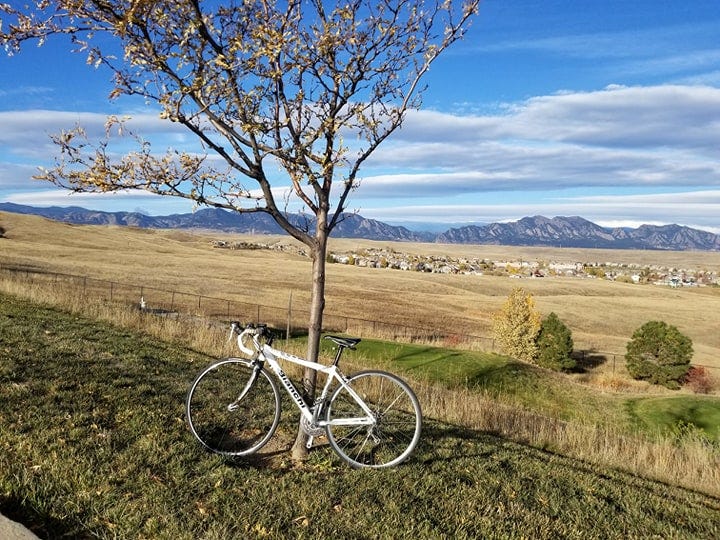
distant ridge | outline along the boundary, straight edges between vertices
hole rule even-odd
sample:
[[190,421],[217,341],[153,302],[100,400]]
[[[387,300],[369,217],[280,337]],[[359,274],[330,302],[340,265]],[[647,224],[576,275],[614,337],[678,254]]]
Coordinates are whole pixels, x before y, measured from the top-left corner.
[[677,225],[667,225],[661,226],[643,225],[635,229],[629,228],[605,228],[580,217],[555,217],[551,219],[541,216],[533,216],[509,223],[494,223],[483,226],[470,226],[451,229],[437,236],[437,241],[445,243],[460,243],[541,246],[622,249],[674,250],[679,251],[693,250],[716,251],[720,250],[720,236],[712,233]]
[[[720,235],[677,225],[643,225],[637,228],[605,228],[578,216],[549,218],[541,216],[526,217],[512,223],[495,223],[452,228],[440,234],[412,231],[404,227],[391,225],[354,214],[345,214],[333,233],[334,237],[392,241],[432,242],[460,244],[491,244],[500,245],[624,249],[720,251]],[[112,225],[168,229],[204,229],[251,234],[280,234],[284,231],[265,213],[240,214],[219,209],[208,208],[189,213],[164,216],[150,216],[135,212],[105,212],[89,210],[79,207],[53,207],[43,208],[0,202],[0,211],[37,215],[59,221],[77,224]],[[311,216],[291,213],[288,217],[293,223],[312,226]]]

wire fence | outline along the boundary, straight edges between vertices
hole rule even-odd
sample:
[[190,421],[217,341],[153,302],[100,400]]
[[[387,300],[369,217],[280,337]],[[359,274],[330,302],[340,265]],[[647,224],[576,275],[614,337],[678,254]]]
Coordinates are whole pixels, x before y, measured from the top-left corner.
[[[0,274],[11,279],[41,284],[59,283],[74,290],[86,298],[135,306],[147,312],[169,317],[194,316],[217,320],[263,323],[286,333],[287,337],[304,334],[307,330],[309,314],[305,309],[293,308],[291,300],[287,306],[274,306],[165,289],[141,284],[131,284],[79,275],[48,271],[30,267],[0,264]],[[500,352],[493,337],[458,332],[439,327],[431,328],[334,314],[325,312],[323,318],[323,331],[407,342],[434,343],[456,348],[492,352]],[[589,350],[574,350],[572,356],[583,369],[590,369],[602,365],[613,373],[626,373],[624,353]],[[698,367],[715,370],[720,368],[712,366],[693,364]]]
[[[103,301],[119,303],[140,308],[147,312],[169,317],[178,316],[194,316],[217,320],[263,323],[282,331],[287,332],[288,336],[297,335],[307,331],[309,312],[305,309],[292,306],[292,301],[286,306],[269,305],[253,302],[247,302],[160,288],[143,284],[133,284],[95,278],[89,276],[47,271],[35,268],[0,264],[0,274],[15,280],[23,280],[31,283],[60,284],[71,288],[84,297]],[[491,337],[454,332],[441,328],[432,328],[333,314],[326,311],[323,317],[323,331],[336,332],[368,337],[386,338],[414,342],[442,342],[484,350],[495,351],[495,340]]]

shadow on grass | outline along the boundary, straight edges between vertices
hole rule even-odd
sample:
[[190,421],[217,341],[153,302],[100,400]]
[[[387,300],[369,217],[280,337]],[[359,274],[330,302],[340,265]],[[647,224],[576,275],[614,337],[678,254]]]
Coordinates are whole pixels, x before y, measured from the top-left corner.
[[588,371],[599,367],[608,362],[608,357],[604,354],[600,353],[593,349],[573,351],[572,357],[576,362],[576,367],[570,372],[579,373],[584,373]]
[[[460,459],[475,458],[486,458],[494,453],[488,446],[501,446],[506,440],[498,435],[470,429],[459,425],[443,424],[432,421],[426,423],[423,427],[422,435],[414,454],[409,458],[409,462],[416,461],[425,465],[443,462],[453,462]],[[450,446],[452,450],[448,455],[444,455]],[[466,444],[469,442],[482,444]]]

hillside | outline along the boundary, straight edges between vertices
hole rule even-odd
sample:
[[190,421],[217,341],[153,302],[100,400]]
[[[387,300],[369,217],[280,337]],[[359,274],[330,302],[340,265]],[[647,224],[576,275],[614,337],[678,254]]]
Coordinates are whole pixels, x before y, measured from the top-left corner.
[[201,451],[184,426],[182,402],[189,382],[211,357],[139,333],[2,295],[0,301],[0,385],[8,390],[0,404],[0,512],[26,525],[42,538],[69,537],[266,538],[295,537],[326,538],[408,537],[417,538],[640,538],[716,538],[720,532],[720,499],[514,443],[483,432],[427,419],[421,443],[409,462],[392,470],[356,471],[339,464],[321,440],[307,465],[296,467],[287,459],[288,446],[296,427],[296,416],[286,414],[273,448],[258,459],[227,462]]
[[[368,320],[373,328],[427,328],[473,336],[491,336],[490,318],[514,286],[521,285],[533,295],[542,314],[554,312],[572,329],[577,350],[593,351],[605,355],[604,370],[620,369],[627,340],[640,325],[649,320],[665,320],[693,339],[696,363],[720,368],[720,341],[716,318],[704,315],[720,312],[720,295],[717,287],[674,288],[565,277],[517,280],[491,275],[477,276],[398,271],[330,263],[327,268],[329,287],[326,296],[327,323],[345,325],[352,319],[362,329]],[[309,295],[310,260],[291,250],[233,250],[213,248],[215,238],[244,240],[249,238],[206,231],[198,232],[111,226],[76,226],[27,215],[0,213],[0,225],[6,229],[5,238],[0,239],[0,265],[21,266],[83,276],[115,283],[115,295],[121,288],[132,302],[140,298],[143,286],[146,301],[171,304],[171,294],[158,291],[177,291],[176,299],[204,295],[229,300],[241,314],[250,302],[274,307],[270,313],[284,313],[291,295],[295,324],[305,326]],[[577,262],[612,261],[619,264],[669,267],[720,272],[720,252],[685,252],[486,246],[331,239],[331,251],[387,249],[413,257],[446,257],[506,261],[533,260]],[[297,245],[285,235],[249,237],[254,241],[280,247]]]
[[[332,235],[337,238],[360,238],[374,240],[523,246],[575,247],[580,248],[669,250],[678,251],[720,251],[720,235],[677,225],[643,225],[637,228],[605,228],[580,217],[555,217],[551,219],[542,216],[526,217],[516,222],[469,226],[451,229],[439,234],[412,231],[404,227],[391,225],[354,214],[345,214]],[[205,208],[192,213],[163,216],[150,216],[133,212],[100,212],[77,207],[58,207],[40,208],[0,202],[0,211],[38,215],[59,221],[78,224],[115,225],[165,229],[205,229],[248,234],[278,234],[284,231],[265,213],[238,214],[219,209]],[[305,215],[289,214],[290,222],[302,225],[311,225],[311,219]]]

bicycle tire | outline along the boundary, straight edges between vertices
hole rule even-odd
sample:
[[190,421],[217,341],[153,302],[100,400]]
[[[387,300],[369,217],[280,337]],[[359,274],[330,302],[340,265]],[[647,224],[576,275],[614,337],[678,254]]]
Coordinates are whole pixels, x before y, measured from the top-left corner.
[[392,467],[407,459],[419,441],[422,425],[422,415],[419,401],[410,387],[400,377],[381,371],[370,370],[357,373],[348,378],[347,383],[365,402],[373,412],[375,419],[375,425],[332,425],[333,420],[367,416],[361,407],[343,386],[338,386],[332,395],[326,411],[326,430],[329,444],[338,456],[354,468],[377,468]]
[[280,394],[274,380],[262,368],[258,371],[256,380],[242,399],[238,401],[238,397],[246,386],[255,368],[251,362],[237,358],[228,358],[215,363],[201,372],[190,387],[186,400],[186,417],[190,430],[197,440],[209,451],[226,456],[243,456],[256,452],[266,444],[275,432],[280,419]]

